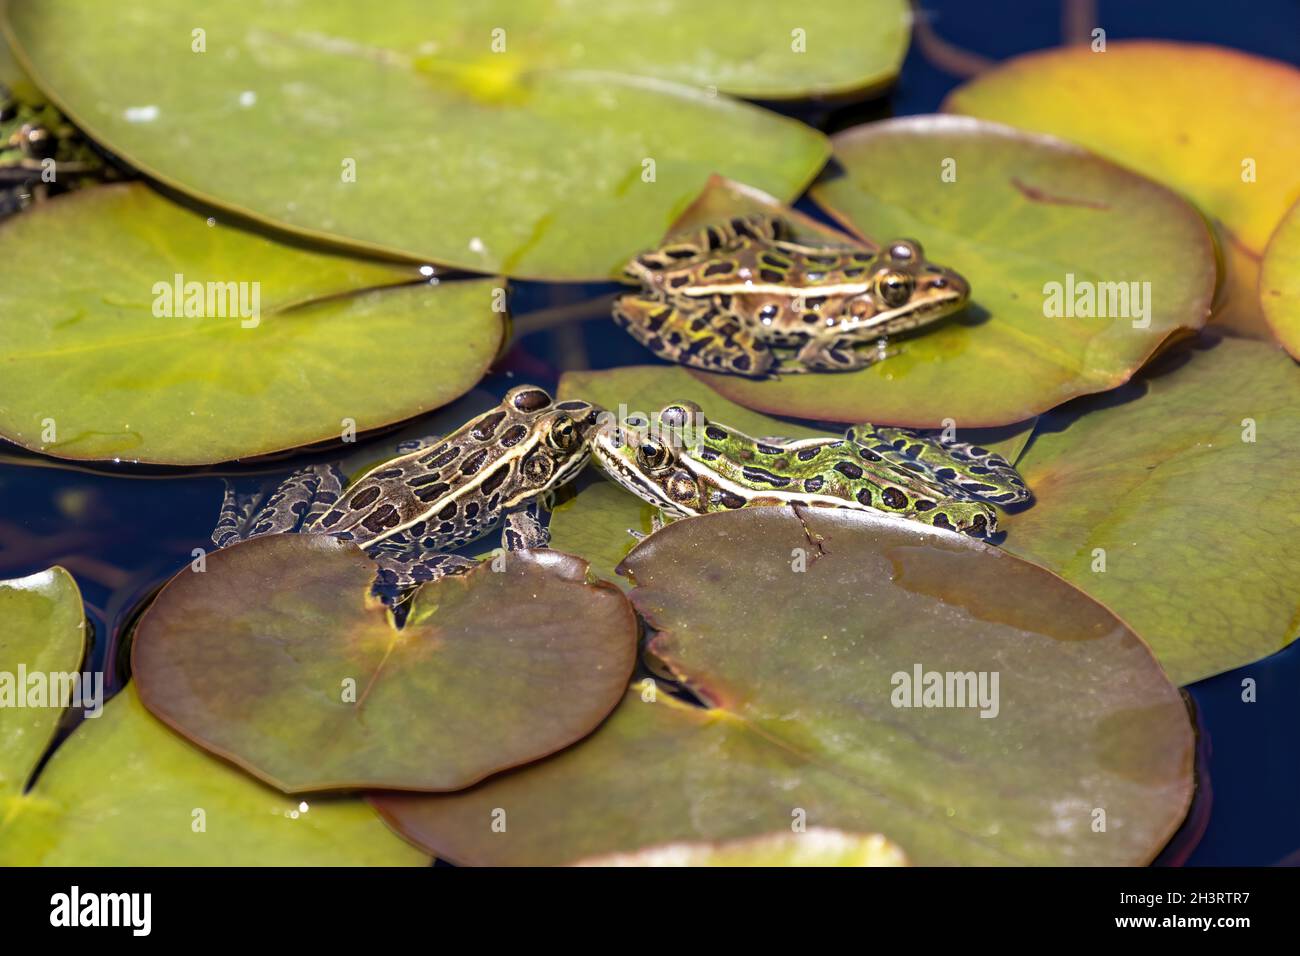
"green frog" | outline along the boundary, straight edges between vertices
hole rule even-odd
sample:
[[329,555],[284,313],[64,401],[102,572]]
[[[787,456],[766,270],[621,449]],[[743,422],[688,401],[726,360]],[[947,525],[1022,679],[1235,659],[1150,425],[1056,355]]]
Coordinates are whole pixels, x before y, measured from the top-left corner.
[[583,401],[555,402],[545,390],[529,385],[512,388],[498,406],[478,416],[445,437],[424,439],[399,446],[401,455],[371,468],[345,489],[346,479],[336,466],[312,466],[294,473],[266,497],[240,495],[229,485],[212,538],[218,548],[248,538],[277,533],[323,533],[358,544],[378,564],[375,593],[392,604],[421,583],[472,569],[477,561],[445,552],[477,540],[501,525],[503,546],[508,550],[545,547],[550,538],[538,515],[540,502],[578,473],[589,459],[588,435],[596,423],[601,410]]
[[1031,495],[1022,477],[1005,458],[973,444],[950,443],[907,429],[862,424],[848,429],[842,438],[824,437],[800,439],[756,438],[708,420],[695,403],[679,402],[664,407],[652,421],[634,418],[620,424],[603,422],[590,436],[593,460],[608,477],[673,518],[761,505],[795,505],[844,508],[893,515],[978,537],[997,533],[997,506],[1026,502]]
[[624,280],[641,287],[616,299],[613,310],[615,320],[653,353],[667,360],[702,369],[754,377],[780,374],[861,369],[898,353],[889,340],[904,332],[926,326],[963,308],[969,300],[969,285],[957,272],[927,261],[920,243],[898,239],[873,252],[862,248],[806,246],[792,240],[787,223],[775,216],[751,215],[713,224],[636,257],[624,269]]

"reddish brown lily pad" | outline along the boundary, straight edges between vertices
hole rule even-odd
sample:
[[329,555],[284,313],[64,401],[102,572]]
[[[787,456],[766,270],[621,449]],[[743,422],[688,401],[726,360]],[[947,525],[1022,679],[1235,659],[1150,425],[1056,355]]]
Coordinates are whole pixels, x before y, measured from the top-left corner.
[[586,735],[615,707],[635,659],[636,621],[617,587],[585,584],[586,562],[550,550],[507,554],[501,572],[486,563],[470,573],[426,584],[417,594],[404,629],[394,629],[387,611],[366,597],[375,567],[361,551],[326,536],[273,534],[209,555],[205,572],[182,571],[166,586],[137,628],[132,660],[136,682],[145,705],[176,731],[286,792],[364,788],[450,790],[465,787],[496,771],[540,758]]
[[[453,795],[372,797],[385,817],[411,840],[456,862],[480,864],[548,864],[683,842],[718,842],[814,826],[887,835],[916,864],[1144,864],[1155,856],[1186,814],[1192,792],[1193,732],[1183,701],[1141,640],[1109,611],[1049,572],[970,539],[893,520],[839,512],[758,508],[682,520],[645,540],[623,563],[638,585],[631,599],[657,633],[647,648],[652,658],[682,681],[705,707],[678,700],[665,685],[638,683],[597,733],[560,754]],[[902,688],[917,671],[983,675],[986,706],[903,707]]]

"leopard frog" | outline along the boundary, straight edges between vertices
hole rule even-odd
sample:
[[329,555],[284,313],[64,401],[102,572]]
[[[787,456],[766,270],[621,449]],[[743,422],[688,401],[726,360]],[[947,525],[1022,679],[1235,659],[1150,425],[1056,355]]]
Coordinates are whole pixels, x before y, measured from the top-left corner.
[[294,473],[263,500],[238,493],[229,485],[212,540],[219,548],[242,539],[283,532],[325,533],[360,545],[379,565],[375,592],[391,600],[422,582],[471,569],[477,562],[444,552],[470,543],[503,524],[503,546],[509,549],[544,547],[550,538],[537,513],[541,500],[578,473],[589,458],[588,434],[596,422],[600,410],[582,401],[555,402],[541,387],[521,386],[509,390],[501,403],[448,435],[399,446],[405,453],[371,468],[345,489],[345,478],[336,466],[313,466]]
[[1028,501],[1030,491],[1012,465],[999,455],[972,444],[947,443],[912,430],[864,424],[848,429],[842,438],[822,437],[802,439],[756,438],[706,419],[694,403],[680,402],[662,408],[652,423],[642,418],[619,423],[604,423],[591,434],[592,456],[602,471],[623,487],[675,518],[759,505],[794,505],[843,508],[893,515],[978,537],[997,532],[997,505]]
[[886,348],[891,337],[930,324],[966,306],[970,287],[958,273],[927,261],[920,243],[900,238],[874,252],[861,248],[806,246],[791,240],[787,223],[772,216],[747,216],[711,225],[634,258],[624,269],[625,280],[641,287],[616,299],[613,318],[653,353],[667,360],[707,370],[762,377],[772,374],[861,369],[897,353]]

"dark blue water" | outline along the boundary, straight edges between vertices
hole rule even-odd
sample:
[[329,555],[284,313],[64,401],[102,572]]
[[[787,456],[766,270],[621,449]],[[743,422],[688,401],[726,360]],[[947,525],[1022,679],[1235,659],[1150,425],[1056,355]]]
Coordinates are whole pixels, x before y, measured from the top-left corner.
[[[0,450],[0,524],[0,578],[17,577],[60,563],[74,574],[83,593],[96,638],[91,667],[105,665],[111,688],[120,687],[122,672],[114,666],[126,628],[152,592],[191,559],[192,548],[207,547],[222,494],[221,475],[281,477],[307,461],[328,458],[328,453],[263,464],[229,466],[205,472],[70,469],[6,447]],[[1203,784],[1196,818],[1172,844],[1167,859],[1182,860],[1192,835],[1204,826],[1204,835],[1188,860],[1190,864],[1267,865],[1300,853],[1300,648],[1300,643],[1263,661],[1189,687],[1203,731]],[[1291,62],[1300,62],[1300,4],[1290,0],[1252,0],[1248,3],[1099,2],[1099,21],[1110,39],[1153,37],[1222,43]],[[564,369],[611,367],[652,361],[644,350],[603,317],[608,313],[591,309],[591,319],[521,336],[482,387],[498,395],[522,380],[553,388]],[[993,59],[1060,43],[1062,18],[1057,3],[995,0],[974,3],[954,1],[923,4],[936,30],[949,42]],[[958,79],[935,68],[913,47],[897,88],[886,102],[842,110],[821,119],[837,127],[864,117],[932,112]],[[613,286],[547,286],[523,282],[513,292],[512,309],[522,330],[537,311],[580,303],[613,290]],[[1242,702],[1242,681],[1255,680],[1257,703]]]

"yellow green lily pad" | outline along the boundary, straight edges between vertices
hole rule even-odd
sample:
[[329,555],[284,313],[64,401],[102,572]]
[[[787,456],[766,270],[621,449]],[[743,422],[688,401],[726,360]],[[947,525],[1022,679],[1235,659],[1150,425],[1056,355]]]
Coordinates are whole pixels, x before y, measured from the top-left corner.
[[681,843],[649,848],[635,852],[598,857],[577,862],[577,866],[622,867],[731,867],[754,866],[903,866],[908,864],[901,850],[880,834],[853,834],[826,828],[813,828],[800,833],[781,833],[717,843]]
[[132,683],[107,703],[101,717],[85,721],[54,753],[31,792],[11,802],[7,813],[0,816],[0,866],[427,866],[430,858],[392,833],[364,802],[355,798],[285,796],[186,742],[146,712]]
[[22,69],[18,65],[8,44],[0,34],[0,82],[14,94],[26,94],[34,90]]
[[1260,255],[1282,215],[1300,196],[1300,124],[1282,118],[1300,116],[1300,72],[1295,66],[1223,47],[1162,41],[1109,42],[1103,54],[1078,45],[1013,58],[954,91],[944,103],[944,110],[969,114],[1070,139],[1183,193],[1216,223],[1227,271],[1215,318],[1245,332],[1264,333],[1256,287]]
[[455,862],[498,866],[564,863],[678,843],[713,843],[815,827],[886,835],[917,865],[985,864],[1132,865],[1149,863],[1183,820],[1193,791],[1193,732],[1183,700],[1140,639],[1106,609],[1047,571],[963,536],[837,511],[754,508],[679,521],[646,539],[623,564],[637,584],[631,599],[656,633],[646,653],[680,680],[704,706],[677,699],[668,683],[636,682],[611,717],[592,736],[555,756],[452,795],[372,795],[372,803],[407,838]]
[[396,629],[387,610],[367,597],[375,566],[358,548],[327,536],[283,534],[256,538],[211,554],[203,573],[183,570],[165,587],[137,626],[132,656],[136,685],[149,711],[189,738],[287,793],[368,788],[443,790],[463,788],[492,773],[543,757],[587,735],[616,706],[634,665],[637,625],[627,601],[615,587],[585,583],[586,562],[556,551],[516,552],[464,574],[428,583],[418,590],[403,629]]
[[1260,279],[1260,295],[1263,309],[1275,336],[1293,357],[1300,358],[1300,200],[1280,222],[1268,245],[1261,268]]
[[920,240],[929,259],[959,271],[972,285],[972,305],[962,313],[898,340],[900,353],[867,369],[847,373],[790,375],[764,381],[702,371],[697,377],[730,399],[760,411],[808,418],[937,427],[950,418],[960,427],[998,426],[1030,418],[1071,398],[1121,385],[1172,335],[1202,326],[1208,314],[1215,278],[1213,246],[1206,227],[1193,208],[1169,190],[1066,143],[963,117],[919,116],[856,127],[834,137],[835,155],[845,174],[814,186],[813,197],[839,219],[879,243],[901,236]]
[[1005,549],[1051,569],[1115,611],[1146,640],[1172,680],[1182,685],[1250,663],[1289,645],[1296,636],[1300,559],[1293,544],[1300,533],[1300,515],[1293,506],[1300,489],[1293,460],[1300,443],[1300,369],[1274,346],[1239,339],[1225,339],[1210,347],[1170,356],[1153,367],[1129,401],[1084,405],[1063,424],[1041,429],[1017,465],[1036,496],[1033,508],[1007,517]]
[[[88,643],[80,593],[71,575],[59,566],[23,578],[0,580],[0,684],[0,821],[4,820],[54,736],[64,709],[71,701],[60,691],[51,692],[50,675],[78,675]],[[28,694],[26,675],[35,675],[34,691],[40,690],[40,706]]]
[[306,250],[229,226],[165,199],[142,184],[122,184],[65,195],[0,224],[0,256],[7,268],[0,289],[0,436],[29,449],[63,458],[195,465],[259,455],[379,427],[437,408],[472,388],[499,351],[504,335],[503,313],[494,310],[502,280],[447,281],[431,286],[412,268]]
[[632,532],[643,535],[651,533],[654,509],[615,483],[590,472],[569,487],[571,492],[552,509],[549,521],[552,548],[581,556],[590,563],[592,572],[597,578],[629,588],[629,582],[614,570],[638,541]]
[[[651,244],[716,171],[788,198],[798,195],[827,158],[828,142],[811,127],[676,78],[763,91],[762,76],[793,94],[821,88],[834,72],[850,87],[892,75],[907,35],[901,0],[842,3],[796,16],[734,16],[677,3],[648,15],[641,3],[596,3],[534,11],[516,3],[441,5],[395,0],[376,16],[361,16],[347,0],[256,7],[124,0],[109,7],[91,0],[18,0],[8,5],[7,30],[20,62],[52,100],[92,137],[144,172],[190,195],[287,230],[367,249],[484,272],[553,279],[606,278],[639,249]],[[809,30],[810,53],[791,51],[794,28]],[[632,47],[599,39],[630,30],[639,38]],[[838,12],[866,25],[849,39]],[[653,75],[629,73],[653,61]]]

